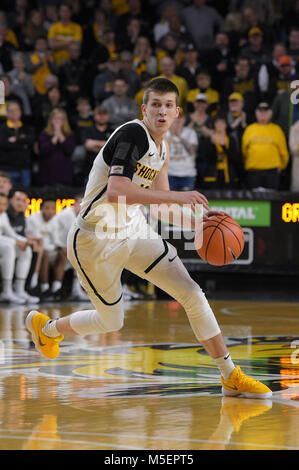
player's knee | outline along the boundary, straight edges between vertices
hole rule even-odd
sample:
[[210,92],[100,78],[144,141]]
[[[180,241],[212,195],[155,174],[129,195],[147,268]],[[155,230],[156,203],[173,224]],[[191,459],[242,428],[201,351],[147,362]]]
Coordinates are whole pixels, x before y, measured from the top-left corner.
[[98,331],[103,333],[108,333],[118,331],[122,328],[124,323],[123,316],[118,315],[114,316],[112,314],[110,318],[103,318],[98,312],[98,316],[97,323]]

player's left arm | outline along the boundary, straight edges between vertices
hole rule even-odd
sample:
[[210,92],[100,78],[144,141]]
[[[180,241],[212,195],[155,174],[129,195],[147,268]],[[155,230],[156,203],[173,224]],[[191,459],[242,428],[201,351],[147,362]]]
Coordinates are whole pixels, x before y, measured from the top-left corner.
[[[223,212],[213,211],[207,211],[202,205],[198,204],[196,214],[190,207],[183,207],[172,203],[170,212],[169,206],[161,205],[158,206],[154,205],[150,207],[151,213],[154,217],[170,224],[180,226],[186,228],[197,228],[202,221],[207,221],[210,216],[217,215],[229,215]],[[168,142],[166,140],[166,155],[164,164],[152,185],[151,190],[170,190],[168,174],[168,168],[170,155]]]

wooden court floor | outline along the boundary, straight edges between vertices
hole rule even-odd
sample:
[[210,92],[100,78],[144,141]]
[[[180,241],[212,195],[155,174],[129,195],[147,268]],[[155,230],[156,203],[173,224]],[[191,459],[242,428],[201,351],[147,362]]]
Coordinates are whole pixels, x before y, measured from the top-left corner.
[[[209,449],[268,450],[299,449],[299,303],[226,301],[211,302],[233,358],[248,373],[264,381],[274,392],[271,400],[251,400],[243,398],[225,398],[221,396],[220,377],[212,362],[195,340],[186,316],[180,305],[173,301],[126,303],[125,327],[120,331],[106,335],[64,339],[58,360],[44,361],[33,348],[23,323],[28,310],[23,307],[0,308],[0,450],[140,450],[182,450]],[[91,306],[86,304],[47,304],[40,310],[56,318]]]

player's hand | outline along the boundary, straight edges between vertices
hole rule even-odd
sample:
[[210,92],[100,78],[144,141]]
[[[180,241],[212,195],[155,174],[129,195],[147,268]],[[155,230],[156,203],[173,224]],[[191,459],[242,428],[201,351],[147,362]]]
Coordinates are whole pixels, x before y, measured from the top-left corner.
[[229,216],[229,214],[223,211],[216,211],[210,210],[203,215],[203,220],[204,222],[208,221],[210,217],[215,216],[221,216],[221,217],[225,216]]
[[190,205],[192,209],[192,210],[196,212],[196,205],[201,204],[202,204],[204,208],[208,211],[209,211],[209,207],[207,198],[202,194],[197,191],[183,191],[181,192],[177,192],[177,200],[176,202],[180,205]]

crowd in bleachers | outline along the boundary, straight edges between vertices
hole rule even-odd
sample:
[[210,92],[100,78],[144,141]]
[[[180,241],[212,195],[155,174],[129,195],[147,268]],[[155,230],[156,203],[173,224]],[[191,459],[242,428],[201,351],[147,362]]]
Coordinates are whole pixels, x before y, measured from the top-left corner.
[[[51,226],[59,223],[52,200],[45,200],[39,215],[34,214],[25,220],[21,201],[30,187],[64,185],[74,187],[74,195],[84,187],[95,157],[116,127],[129,120],[142,117],[141,105],[144,88],[152,78],[166,77],[175,83],[180,93],[181,114],[166,135],[170,148],[169,176],[171,189],[263,189],[299,191],[299,148],[298,144],[299,102],[299,0],[230,0],[226,2],[214,0],[84,0],[1,0],[0,17],[0,95],[0,149],[0,247],[7,260],[11,251],[14,261],[6,262],[6,271],[2,269],[2,296],[4,300],[18,294],[19,301],[33,301],[37,295],[47,297],[61,291],[62,280],[67,265],[64,241],[50,238],[60,232]],[[84,295],[75,277],[73,294],[78,297]],[[70,223],[76,211],[75,207],[61,217]],[[52,288],[49,283],[49,267],[52,263],[55,268],[52,272]],[[11,286],[15,279],[15,292]],[[23,191],[15,191],[20,185]]]

